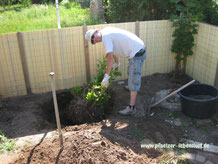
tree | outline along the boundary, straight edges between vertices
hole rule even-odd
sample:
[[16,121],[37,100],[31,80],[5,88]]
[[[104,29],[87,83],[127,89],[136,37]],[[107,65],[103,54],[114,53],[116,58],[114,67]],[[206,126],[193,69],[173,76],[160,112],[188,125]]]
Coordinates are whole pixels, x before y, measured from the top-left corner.
[[98,19],[102,21],[100,22],[105,22],[105,18],[104,16],[105,12],[103,7],[103,3],[102,0],[90,0],[90,7],[91,13],[94,18],[94,19]]
[[175,4],[176,8],[176,12],[172,15],[171,20],[173,23],[173,27],[175,27],[175,31],[173,32],[173,36],[174,38],[173,43],[171,49],[172,52],[176,53],[176,58],[175,56],[176,62],[176,66],[175,71],[176,75],[184,75],[186,70],[186,65],[187,57],[193,54],[193,50],[192,49],[194,45],[194,35],[197,34],[197,20],[201,20],[203,17],[203,15],[201,11],[201,7],[197,0],[171,0],[171,2]]

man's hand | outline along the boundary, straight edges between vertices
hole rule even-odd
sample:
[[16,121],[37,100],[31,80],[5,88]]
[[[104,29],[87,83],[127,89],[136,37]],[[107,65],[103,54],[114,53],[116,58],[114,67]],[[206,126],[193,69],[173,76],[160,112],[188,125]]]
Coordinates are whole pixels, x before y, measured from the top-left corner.
[[107,88],[109,85],[109,80],[110,76],[107,74],[105,74],[104,79],[103,78],[102,83],[103,87]]
[[114,63],[112,67],[114,70],[118,68],[120,66],[120,62],[116,63]]

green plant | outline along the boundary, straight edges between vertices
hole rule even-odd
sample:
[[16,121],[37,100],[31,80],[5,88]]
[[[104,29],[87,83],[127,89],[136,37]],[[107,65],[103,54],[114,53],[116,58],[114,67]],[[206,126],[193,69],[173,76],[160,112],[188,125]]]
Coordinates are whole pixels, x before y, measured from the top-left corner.
[[7,138],[4,133],[0,130],[0,151],[1,153],[5,153],[10,151],[14,149],[15,145],[15,142],[12,140],[7,139]]
[[[101,83],[103,79],[106,72],[107,66],[106,62],[107,58],[105,57],[103,60],[103,61],[98,60],[98,64],[97,65],[98,69],[98,73],[94,80],[89,82],[88,87],[88,92],[86,96],[86,101],[87,99],[88,103],[95,104],[98,106],[100,106],[105,103],[109,101],[111,97],[107,89],[104,88]],[[109,89],[112,85],[112,83],[111,83],[117,76],[121,76],[121,72],[112,69],[110,75],[111,76],[109,82],[110,82]]]
[[82,88],[80,87],[75,87],[71,90],[71,94],[75,97],[79,97],[82,96]]
[[171,20],[173,23],[173,27],[175,27],[175,31],[173,33],[174,40],[171,49],[172,53],[176,53],[176,64],[175,73],[184,75],[186,68],[187,57],[193,54],[193,50],[192,49],[194,45],[194,35],[197,34],[197,25],[196,21],[201,19],[203,16],[201,11],[201,7],[197,0],[171,0],[171,2],[175,4],[176,8],[176,12],[171,16]]
[[[104,60],[102,61],[98,60],[97,69],[98,67],[97,71],[98,71],[96,78],[95,76],[93,81],[89,82],[88,87],[88,88],[92,88],[92,86],[97,85],[97,86],[101,85],[101,83],[103,79],[106,72],[107,66],[106,62],[107,58],[106,57],[102,59]],[[109,82],[113,82],[111,81],[115,80],[116,77],[121,76],[121,72],[112,69],[110,75],[110,76]],[[111,86],[111,83],[110,84]]]
[[[71,92],[73,96],[81,99],[85,99],[86,103],[89,105],[93,106],[102,107],[102,105],[106,103],[110,100],[111,96],[108,90],[103,87],[101,83],[104,77],[107,67],[106,62],[106,58],[104,58],[103,61],[98,60],[98,64],[97,65],[98,69],[98,73],[97,76],[94,77],[94,80],[89,82],[83,92],[81,87],[74,87],[71,91]],[[121,72],[112,69],[110,75],[111,77],[109,83],[110,81],[109,89],[112,85],[111,83],[117,76],[121,76]]]
[[107,103],[110,99],[111,97],[108,91],[101,85],[97,86],[93,86],[92,89],[89,89],[87,94],[85,98],[86,98],[88,104],[95,105],[99,107],[100,107],[105,103]]
[[204,16],[203,21],[214,25],[218,26],[218,0],[217,2],[214,0],[202,0],[198,2],[201,3],[201,10]]

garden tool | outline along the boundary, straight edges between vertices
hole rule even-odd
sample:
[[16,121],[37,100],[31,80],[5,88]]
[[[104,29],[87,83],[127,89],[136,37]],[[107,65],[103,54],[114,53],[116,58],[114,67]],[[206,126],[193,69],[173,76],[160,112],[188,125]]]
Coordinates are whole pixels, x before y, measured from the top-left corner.
[[172,92],[168,95],[165,97],[154,103],[155,100],[153,96],[148,106],[147,111],[147,116],[151,116],[151,108],[159,104],[170,97],[174,95],[183,89],[195,82],[195,80],[193,80],[188,83],[184,85],[178,89]]

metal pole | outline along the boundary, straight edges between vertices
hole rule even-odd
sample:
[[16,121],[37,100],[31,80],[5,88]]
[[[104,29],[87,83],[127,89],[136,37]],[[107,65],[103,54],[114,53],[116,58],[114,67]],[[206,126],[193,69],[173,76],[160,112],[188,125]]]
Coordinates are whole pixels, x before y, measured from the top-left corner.
[[61,129],[61,125],[59,115],[57,100],[56,95],[55,87],[54,76],[54,72],[50,72],[51,82],[52,90],[54,105],[55,109],[55,113],[57,125],[59,133],[60,147],[61,147],[65,146],[63,144],[63,138]]
[[56,6],[57,17],[58,29],[62,28],[61,27],[60,22],[59,9],[58,0],[55,0]]

